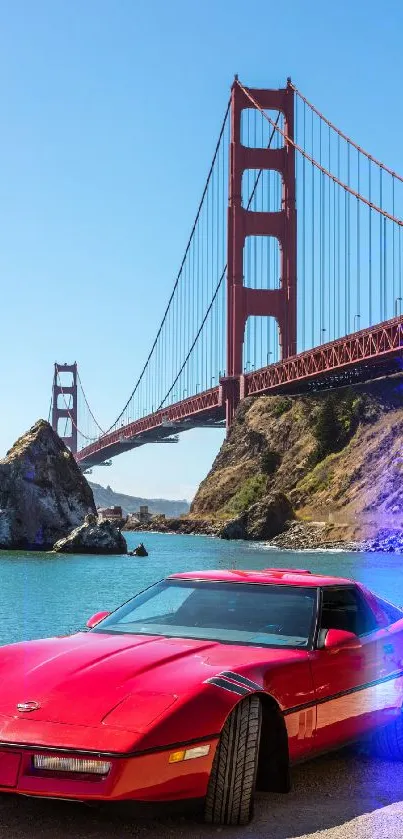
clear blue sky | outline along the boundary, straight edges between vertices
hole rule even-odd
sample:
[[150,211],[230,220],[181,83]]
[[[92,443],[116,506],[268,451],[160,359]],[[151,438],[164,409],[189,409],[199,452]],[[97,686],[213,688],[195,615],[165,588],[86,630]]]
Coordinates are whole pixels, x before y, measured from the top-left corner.
[[[250,86],[282,86],[289,74],[301,90],[337,124],[387,164],[403,172],[403,106],[401,98],[403,6],[396,0],[327,3],[291,0],[286,4],[257,0],[147,0],[0,0],[0,180],[1,374],[0,455],[39,417],[48,415],[53,363],[77,360],[90,403],[101,424],[110,425],[126,401],[146,356],[171,289],[201,192],[234,73]],[[148,496],[190,497],[208,469],[223,437],[220,432],[199,431],[185,434],[178,446],[148,446],[116,459],[112,467],[94,470],[93,479],[120,490]]]

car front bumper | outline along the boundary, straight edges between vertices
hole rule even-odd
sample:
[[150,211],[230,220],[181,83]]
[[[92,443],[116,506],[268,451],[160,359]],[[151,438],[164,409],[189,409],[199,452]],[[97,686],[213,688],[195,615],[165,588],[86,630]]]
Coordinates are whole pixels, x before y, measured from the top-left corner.
[[[61,751],[32,746],[0,745],[0,792],[42,797],[59,798],[86,801],[112,801],[133,800],[144,802],[167,802],[185,799],[197,799],[205,796],[218,739],[216,735],[210,739],[192,743],[192,747],[210,743],[209,755],[179,762],[169,763],[169,755],[179,747],[175,746],[147,753],[122,756],[92,754],[87,756],[108,760],[112,765],[106,776],[76,775],[72,773],[51,772],[35,769],[33,761],[34,755],[59,756]],[[63,750],[63,757],[81,757],[82,753]]]

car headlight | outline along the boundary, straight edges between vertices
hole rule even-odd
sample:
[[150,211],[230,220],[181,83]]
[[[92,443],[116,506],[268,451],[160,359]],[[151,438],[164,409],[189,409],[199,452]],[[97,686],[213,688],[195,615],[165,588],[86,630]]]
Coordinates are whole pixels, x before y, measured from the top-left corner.
[[102,761],[90,759],[34,755],[33,760],[33,764],[35,769],[50,771],[100,775],[105,775],[109,773],[112,764],[107,761]]

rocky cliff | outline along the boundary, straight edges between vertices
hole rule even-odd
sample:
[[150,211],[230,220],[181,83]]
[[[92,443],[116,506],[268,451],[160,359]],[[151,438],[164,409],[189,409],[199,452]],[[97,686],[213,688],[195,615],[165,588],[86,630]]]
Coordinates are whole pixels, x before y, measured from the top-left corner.
[[[196,521],[211,520],[228,530],[245,521],[245,515],[255,517],[258,506],[261,519],[270,506],[274,515],[273,499],[287,499],[292,509],[283,535],[272,541],[284,547],[311,547],[369,539],[382,541],[387,533],[394,533],[397,541],[402,540],[403,514],[403,375],[363,385],[295,397],[275,396],[244,400],[240,407],[230,433],[205,480],[201,484],[191,507],[190,518]],[[254,534],[243,533],[248,538],[265,538],[258,526]]]
[[53,544],[83,522],[87,513],[96,513],[92,492],[75,461],[72,455],[47,422],[39,420],[28,432],[18,439],[4,459],[0,461],[0,548],[23,548],[43,550],[52,548]]

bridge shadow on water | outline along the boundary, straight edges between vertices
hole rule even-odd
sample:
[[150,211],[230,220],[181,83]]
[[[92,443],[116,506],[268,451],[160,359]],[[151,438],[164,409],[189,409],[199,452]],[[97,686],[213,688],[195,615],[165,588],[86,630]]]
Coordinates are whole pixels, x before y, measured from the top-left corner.
[[68,802],[36,800],[14,796],[0,796],[0,837],[10,839],[81,839],[122,839],[129,837],[143,839],[170,839],[176,837],[183,839],[207,839],[221,833],[235,839],[314,839],[403,839],[403,765],[378,761],[358,754],[353,750],[345,750],[297,767],[293,771],[293,790],[289,795],[258,794],[253,822],[248,827],[220,828],[204,825],[191,816],[161,814],[157,818],[133,812],[130,804],[122,810],[116,807],[92,808]]

